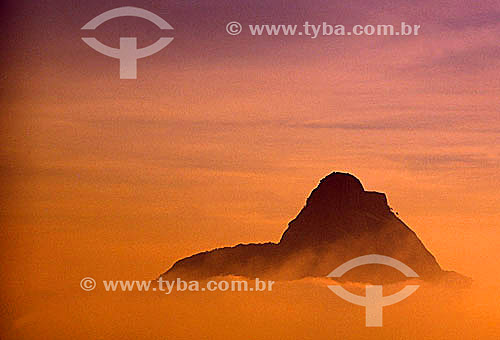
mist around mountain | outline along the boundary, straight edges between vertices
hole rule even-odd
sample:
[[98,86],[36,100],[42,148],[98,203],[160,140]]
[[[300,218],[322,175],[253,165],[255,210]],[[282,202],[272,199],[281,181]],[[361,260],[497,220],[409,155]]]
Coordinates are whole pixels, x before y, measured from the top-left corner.
[[[334,269],[349,260],[363,255],[378,254],[392,257],[404,263],[414,270],[423,281],[443,281],[457,285],[470,285],[470,279],[457,273],[443,270],[435,258],[418,237],[389,207],[384,193],[369,191],[365,191],[360,181],[351,174],[334,172],[321,180],[318,186],[313,190],[299,214],[289,224],[278,243],[239,244],[233,247],[220,248],[196,254],[178,261],[167,271],[160,276],[165,279],[179,278],[186,279],[207,279],[213,277],[231,275],[252,278],[258,277],[279,280],[291,280],[309,277],[325,277]],[[343,275],[342,280],[358,282],[394,282],[406,279],[402,274],[393,268],[381,265],[365,265],[352,270]]]

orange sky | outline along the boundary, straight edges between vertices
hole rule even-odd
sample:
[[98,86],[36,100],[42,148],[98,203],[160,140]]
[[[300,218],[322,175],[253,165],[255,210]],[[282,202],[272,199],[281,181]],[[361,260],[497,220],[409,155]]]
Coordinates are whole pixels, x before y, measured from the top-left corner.
[[[77,283],[81,277],[149,279],[166,270],[175,260],[198,251],[245,242],[276,241],[322,177],[333,171],[347,171],[359,177],[366,189],[386,192],[391,206],[419,236],[445,269],[457,270],[476,279],[493,280],[500,235],[497,230],[500,219],[499,78],[500,65],[498,3],[486,2],[445,11],[428,2],[419,8],[407,3],[393,11],[382,8],[352,8],[340,15],[332,9],[320,15],[316,6],[303,13],[299,9],[274,8],[276,24],[300,22],[309,13],[314,20],[356,20],[390,23],[406,20],[423,25],[420,37],[385,37],[306,40],[302,38],[231,37],[224,34],[225,22],[236,19],[246,23],[275,23],[263,20],[265,10],[260,8],[255,17],[234,9],[221,12],[207,4],[213,20],[201,20],[206,9],[197,7],[192,19],[180,2],[162,6],[156,1],[147,9],[159,10],[175,29],[175,41],[160,53],[139,61],[137,81],[119,80],[117,61],[98,54],[82,42],[79,27],[104,10],[114,7],[112,2],[92,6],[89,2],[19,5],[9,20],[8,56],[2,123],[3,178],[6,188],[2,202],[2,286],[10,288],[27,275],[37,280],[26,283],[32,289],[50,290],[52,280]],[[142,22],[138,27],[117,19],[117,27],[108,22],[97,35],[112,46],[123,32],[133,33],[147,45],[158,33]]]

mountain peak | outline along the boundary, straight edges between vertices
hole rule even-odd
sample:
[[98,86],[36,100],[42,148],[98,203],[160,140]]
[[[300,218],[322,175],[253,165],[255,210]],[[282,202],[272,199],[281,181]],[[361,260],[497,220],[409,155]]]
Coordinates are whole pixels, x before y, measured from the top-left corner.
[[347,173],[334,172],[321,180],[319,184],[312,192],[306,202],[305,206],[299,213],[296,218],[289,223],[289,227],[284,233],[281,239],[280,244],[301,249],[312,245],[316,246],[333,242],[347,234],[361,234],[367,231],[377,231],[381,225],[380,221],[394,217],[387,203],[386,195],[382,193],[365,191],[360,181],[354,176]]
[[[295,279],[309,276],[324,277],[332,270],[347,261],[363,255],[378,254],[392,257],[404,263],[417,272],[422,279],[429,280],[438,279],[447,275],[441,268],[434,257],[426,248],[414,232],[393,214],[387,203],[385,194],[377,192],[365,191],[360,181],[354,176],[348,173],[334,172],[321,180],[319,184],[311,193],[299,214],[290,222],[279,243],[251,244],[221,248],[197,254],[176,262],[162,277],[169,278],[177,277],[202,279],[216,276],[231,275],[251,277],[282,279]],[[350,278],[355,281],[360,280],[396,281],[402,279],[398,274],[382,269],[375,272],[369,270],[366,275]]]
[[359,203],[360,197],[364,191],[364,189],[360,181],[351,174],[338,172],[334,172],[321,180],[317,188],[313,190],[307,201],[307,204],[330,205],[336,205],[355,206]]

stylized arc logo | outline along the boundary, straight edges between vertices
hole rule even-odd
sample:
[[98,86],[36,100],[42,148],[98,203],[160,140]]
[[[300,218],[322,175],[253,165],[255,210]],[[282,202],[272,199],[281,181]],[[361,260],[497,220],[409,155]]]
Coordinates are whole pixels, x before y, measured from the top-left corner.
[[380,264],[389,266],[394,268],[398,270],[408,277],[419,277],[419,275],[412,269],[402,262],[391,257],[375,254],[371,254],[358,257],[346,262],[335,269],[327,277],[340,277],[350,270],[354,268],[362,265],[371,264]]
[[105,12],[99,15],[91,20],[80,29],[87,30],[94,30],[103,23],[114,18],[129,16],[138,17],[143,18],[153,23],[161,29],[174,29],[171,25],[163,19],[157,15],[147,10],[135,7],[127,6],[113,9]]
[[[84,37],[82,39],[84,42],[95,50],[107,56],[118,59],[122,59],[123,53],[123,45],[127,46],[126,41],[130,39],[131,45],[132,45],[135,38],[120,38],[120,49],[110,47],[101,43],[100,41],[95,38]],[[139,49],[131,49],[134,53],[135,58],[138,59],[146,57],[158,52],[169,44],[174,38],[166,38],[162,37],[153,44],[143,48]],[[125,41],[125,44],[122,42]]]
[[[366,307],[366,318],[365,322],[367,327],[382,327],[382,308],[399,302],[405,299],[415,292],[419,287],[419,285],[408,285],[398,292],[389,296],[383,296],[382,291],[382,286],[378,285],[367,285],[365,296],[356,295],[346,290],[342,287],[337,285],[329,285],[328,288],[341,298],[354,304]],[[393,258],[387,256],[374,254],[357,257],[347,262],[338,267],[329,274],[328,277],[340,277],[350,270],[356,267],[367,264],[381,264],[390,266],[398,270],[408,277],[419,277],[418,274],[405,264]]]
[[[120,79],[137,79],[137,59],[143,58],[149,56],[158,52],[164,48],[174,40],[170,38],[163,37],[159,39],[153,44],[137,50],[137,39],[132,37],[120,38],[120,48],[113,48],[103,44],[95,38],[91,37],[83,37],[82,40],[92,48],[100,53],[113,58],[120,59]],[[152,22],[162,30],[173,29],[171,25],[163,19],[157,15],[144,9],[133,7],[120,7],[105,12],[92,19],[82,27],[82,30],[93,30],[103,23],[114,18],[129,16],[140,17]]]

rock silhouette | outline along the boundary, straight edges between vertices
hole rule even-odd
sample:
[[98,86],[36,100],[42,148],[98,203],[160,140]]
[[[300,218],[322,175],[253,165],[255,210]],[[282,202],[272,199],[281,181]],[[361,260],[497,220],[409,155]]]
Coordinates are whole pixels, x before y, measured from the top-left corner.
[[[412,230],[401,221],[391,210],[384,193],[365,191],[360,181],[350,174],[334,172],[321,180],[319,185],[314,189],[296,218],[290,222],[279,243],[242,244],[232,247],[226,247],[200,253],[177,261],[168,271],[161,275],[164,279],[180,278],[187,279],[206,279],[212,277],[229,275],[278,279],[298,279],[306,277],[324,277],[341,264],[356,257],[371,254],[377,254],[389,256],[401,261],[410,267],[424,280],[444,280],[463,285],[470,283],[470,279],[453,272],[444,271]],[[392,282],[406,279],[403,275],[393,268],[381,265],[365,265],[352,270],[344,275],[343,280],[363,282]]]

